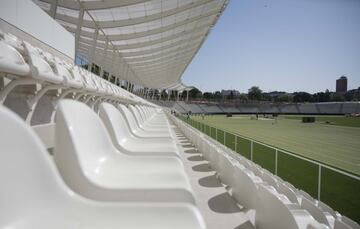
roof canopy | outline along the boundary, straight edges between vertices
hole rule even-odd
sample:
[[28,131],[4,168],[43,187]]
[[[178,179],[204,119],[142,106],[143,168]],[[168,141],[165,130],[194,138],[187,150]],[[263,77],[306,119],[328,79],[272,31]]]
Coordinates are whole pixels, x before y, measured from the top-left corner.
[[201,46],[213,26],[216,22],[226,5],[228,0],[89,0],[85,1],[67,0],[34,0],[41,8],[47,12],[75,36],[76,44],[76,54],[91,62],[95,63],[108,72],[132,83],[152,88],[166,88],[181,83],[181,76],[190,62]]

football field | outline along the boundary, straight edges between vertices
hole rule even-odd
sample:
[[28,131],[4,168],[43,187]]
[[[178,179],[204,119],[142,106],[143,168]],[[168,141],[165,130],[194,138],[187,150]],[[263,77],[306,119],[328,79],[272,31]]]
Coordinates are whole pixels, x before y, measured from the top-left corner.
[[[257,120],[248,115],[241,115],[228,118],[223,115],[204,116],[204,120],[199,116],[192,117],[196,120],[211,126],[233,133],[256,140],[263,143],[312,159],[355,174],[360,175],[360,118],[332,117],[317,117],[318,122],[312,123],[301,123],[301,116],[281,116],[276,119],[266,118],[259,116]],[[326,121],[331,122],[326,125]]]
[[[196,128],[247,158],[292,184],[299,189],[304,190],[315,198],[319,199],[360,223],[360,198],[358,198],[360,187],[359,177],[360,173],[360,118],[336,117],[316,117],[316,123],[302,123],[301,116],[282,116],[275,119],[261,116],[257,119],[253,116],[247,115],[241,115],[230,117],[223,115],[212,115],[208,116],[194,116],[190,119],[183,119]],[[344,174],[341,170],[349,173]]]

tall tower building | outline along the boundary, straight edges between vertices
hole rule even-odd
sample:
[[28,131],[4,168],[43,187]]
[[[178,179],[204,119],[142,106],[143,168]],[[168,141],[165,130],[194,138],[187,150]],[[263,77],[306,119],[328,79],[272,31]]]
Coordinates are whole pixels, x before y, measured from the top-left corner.
[[336,92],[340,93],[344,93],[347,92],[347,77],[345,76],[341,76],[340,78],[336,80]]

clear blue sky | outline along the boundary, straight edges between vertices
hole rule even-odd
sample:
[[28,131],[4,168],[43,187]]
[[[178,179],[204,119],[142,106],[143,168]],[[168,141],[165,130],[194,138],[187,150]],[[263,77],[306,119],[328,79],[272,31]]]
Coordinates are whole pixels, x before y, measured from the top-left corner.
[[259,86],[263,91],[282,90],[290,92],[297,91],[306,91],[311,93],[328,89],[331,91],[335,91],[335,80],[342,75],[348,76],[348,89],[360,87],[360,0],[231,0],[228,6],[202,47],[185,72],[182,79],[185,84],[195,86],[204,91],[213,91],[221,89],[236,89],[244,93],[252,86]]

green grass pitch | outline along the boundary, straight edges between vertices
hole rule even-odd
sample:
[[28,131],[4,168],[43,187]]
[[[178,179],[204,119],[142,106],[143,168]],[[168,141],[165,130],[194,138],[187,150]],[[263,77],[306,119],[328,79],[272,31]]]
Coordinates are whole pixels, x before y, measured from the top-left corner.
[[[211,116],[195,116],[191,118],[206,125],[201,130],[206,133],[249,159],[251,155],[251,142],[241,136],[261,142],[279,149],[277,171],[278,176],[291,183],[298,188],[306,191],[317,199],[318,192],[318,165],[284,154],[282,150],[294,153],[359,176],[360,172],[360,118],[350,118],[337,116],[327,117],[316,117],[316,123],[301,123],[301,116],[280,116],[277,120],[264,118],[260,116],[258,120],[252,118],[248,115],[240,115],[228,118],[223,115],[215,115]],[[323,167],[321,173],[321,182],[320,199],[342,213],[360,223],[360,198],[358,198],[360,190],[360,182],[356,180]],[[259,144],[253,143],[253,161],[270,171],[275,173],[275,150]],[[225,130],[225,136],[223,131],[217,131],[218,136],[216,137],[215,128],[206,127],[207,125]]]

